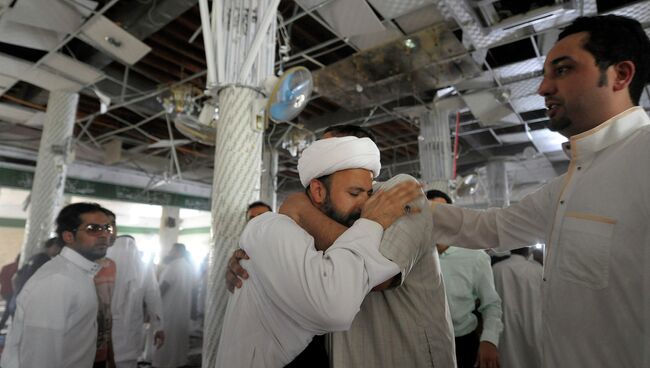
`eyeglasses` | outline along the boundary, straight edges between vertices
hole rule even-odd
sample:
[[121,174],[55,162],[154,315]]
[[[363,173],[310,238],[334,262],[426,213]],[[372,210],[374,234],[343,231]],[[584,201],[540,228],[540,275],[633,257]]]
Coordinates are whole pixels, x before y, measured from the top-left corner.
[[100,236],[103,232],[107,232],[109,234],[114,234],[114,229],[113,225],[109,224],[99,225],[101,224],[93,224],[91,223],[79,228],[74,229],[73,231],[83,230],[84,231],[88,234],[92,236]]

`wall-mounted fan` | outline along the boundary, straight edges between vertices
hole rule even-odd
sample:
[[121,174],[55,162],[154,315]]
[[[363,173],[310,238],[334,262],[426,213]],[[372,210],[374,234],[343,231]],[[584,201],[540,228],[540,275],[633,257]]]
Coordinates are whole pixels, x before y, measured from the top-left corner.
[[306,106],[311,96],[313,88],[313,81],[312,76],[309,70],[303,67],[294,67],[286,71],[277,81],[271,80],[273,83],[266,107],[266,114],[267,118],[276,122],[287,122],[293,120]]
[[465,197],[471,196],[475,194],[479,185],[479,178],[478,174],[469,174],[463,177],[459,175],[456,179],[454,192],[456,196],[460,198]]
[[191,113],[184,112],[177,114],[174,120],[174,125],[182,134],[191,139],[207,145],[214,146],[216,142],[216,125],[218,118],[218,108],[214,102],[209,101],[204,103],[203,107],[198,117]]

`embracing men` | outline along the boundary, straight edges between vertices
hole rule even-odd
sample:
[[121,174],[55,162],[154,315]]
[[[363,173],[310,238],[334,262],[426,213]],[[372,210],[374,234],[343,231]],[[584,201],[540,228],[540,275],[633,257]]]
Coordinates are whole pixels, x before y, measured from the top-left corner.
[[330,218],[350,228],[324,251],[317,250],[312,236],[285,215],[266,213],[252,220],[241,235],[240,246],[251,258],[242,262],[250,276],[248,281],[234,293],[228,304],[217,357],[217,366],[240,367],[281,367],[292,361],[309,343],[314,335],[348,329],[368,292],[376,286],[400,273],[400,267],[380,254],[379,248],[384,230],[406,213],[405,206],[423,193],[415,181],[404,182],[388,190],[372,194],[372,184],[380,169],[380,154],[375,144],[369,138],[341,137],[317,141],[304,151],[298,166],[301,181],[313,205]]

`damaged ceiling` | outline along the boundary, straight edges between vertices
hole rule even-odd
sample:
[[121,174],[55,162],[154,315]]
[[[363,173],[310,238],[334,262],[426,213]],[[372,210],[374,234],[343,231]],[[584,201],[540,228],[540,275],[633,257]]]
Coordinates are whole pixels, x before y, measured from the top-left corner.
[[[558,29],[580,15],[611,13],[631,16],[650,28],[650,1],[618,0],[399,0],[282,0],[279,7],[278,25],[289,35],[288,53],[277,53],[277,71],[300,65],[312,70],[316,86],[313,98],[294,123],[319,134],[329,125],[346,123],[366,126],[375,135],[381,151],[384,177],[403,172],[419,176],[418,129],[417,113],[433,106],[433,100],[454,99],[455,111],[449,117],[450,144],[458,136],[458,172],[462,175],[483,171],[487,160],[506,156],[514,197],[565,171],[568,162],[561,149],[562,138],[547,129],[543,99],[537,95],[544,57],[557,38]],[[0,0],[0,125],[0,167],[34,167],[49,90],[64,89],[80,91],[75,137],[76,159],[71,171],[88,179],[173,191],[183,191],[208,196],[212,177],[214,147],[188,139],[172,125],[168,130],[168,115],[160,102],[172,85],[191,85],[202,91],[206,81],[206,67],[197,1],[187,0]],[[271,125],[266,133],[266,142],[280,150],[278,185],[282,194],[298,188],[296,158],[281,147],[291,124]],[[176,151],[183,177],[172,175],[172,150]],[[650,108],[646,92],[641,105]],[[103,172],[109,170],[115,173],[110,179]]]

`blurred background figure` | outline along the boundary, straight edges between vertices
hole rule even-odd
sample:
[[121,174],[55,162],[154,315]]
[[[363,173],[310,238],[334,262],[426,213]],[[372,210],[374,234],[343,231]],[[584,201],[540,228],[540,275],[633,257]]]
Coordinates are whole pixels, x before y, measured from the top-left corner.
[[5,302],[5,309],[3,313],[2,317],[0,321],[0,330],[2,330],[7,320],[12,312],[10,307],[12,299],[14,295],[14,285],[13,280],[18,268],[18,264],[20,259],[20,252],[14,261],[14,262],[4,265],[0,271],[0,294]]
[[519,367],[536,368],[541,367],[541,360],[542,292],[543,273],[542,266],[536,261],[529,259],[531,252],[531,246],[512,250],[509,258],[494,265],[493,270],[495,287],[502,300],[502,305],[504,329],[499,342],[500,363],[502,368],[515,368]]
[[165,258],[166,263],[160,275],[160,292],[162,300],[162,312],[165,317],[163,323],[163,330],[165,334],[165,343],[160,349],[153,351],[153,366],[159,368],[173,368],[182,366],[187,364],[187,357],[189,349],[189,340],[192,296],[192,290],[194,283],[194,269],[189,258],[189,254],[183,244],[175,243],[169,253]]
[[144,330],[145,308],[154,333],[154,344],[158,348],[164,343],[165,335],[162,329],[163,316],[162,311],[162,302],[158,283],[153,268],[146,265],[142,260],[133,238],[128,235],[121,235],[115,240],[114,244],[108,251],[107,256],[114,261],[118,270],[115,281],[115,287],[111,307],[113,318],[113,325],[112,332],[115,363],[117,368],[137,368],[137,358],[142,354],[144,346]]
[[273,211],[272,210],[272,208],[267,204],[261,201],[257,201],[250,204],[249,204],[247,209],[246,216],[247,221],[249,221],[254,218],[264,213]]

